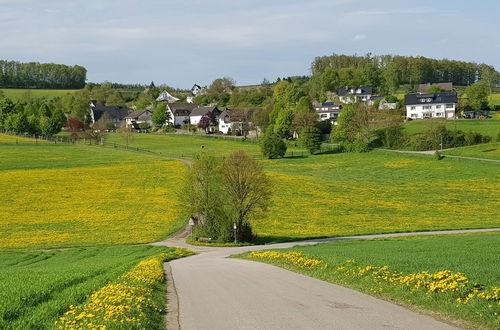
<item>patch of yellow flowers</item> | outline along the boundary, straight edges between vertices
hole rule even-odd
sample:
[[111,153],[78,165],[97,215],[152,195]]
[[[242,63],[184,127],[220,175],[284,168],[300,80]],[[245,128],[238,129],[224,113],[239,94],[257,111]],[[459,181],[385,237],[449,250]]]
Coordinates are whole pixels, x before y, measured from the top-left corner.
[[292,264],[300,268],[307,269],[325,269],[329,266],[323,261],[318,259],[306,257],[302,252],[288,251],[290,252],[266,251],[254,251],[249,254],[249,257],[258,259],[277,260],[282,261],[286,263]]
[[193,254],[189,251],[184,249],[177,249],[170,253],[165,253],[142,261],[130,271],[113,282],[108,284],[92,294],[85,303],[77,306],[72,305],[69,309],[55,324],[58,329],[94,329],[103,330],[109,328],[130,328],[139,329],[146,328],[146,322],[152,313],[164,313],[164,307],[161,301],[153,299],[155,286],[164,282],[163,261]]

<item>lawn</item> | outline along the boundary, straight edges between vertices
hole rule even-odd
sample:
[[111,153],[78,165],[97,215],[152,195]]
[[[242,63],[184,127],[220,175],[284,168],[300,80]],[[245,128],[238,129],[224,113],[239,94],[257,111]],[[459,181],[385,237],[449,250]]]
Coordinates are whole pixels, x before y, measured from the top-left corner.
[[317,278],[345,286],[392,301],[439,313],[443,316],[469,322],[469,326],[475,328],[480,327],[496,328],[500,327],[500,269],[497,258],[500,253],[500,232],[490,233],[432,236],[425,236],[357,241],[341,241],[262,253],[245,254],[246,258],[270,263]]
[[479,158],[483,158],[500,160],[500,142],[493,142],[495,143],[490,143],[477,145],[457,148],[443,152],[445,154],[461,156]]
[[70,90],[60,89],[0,89],[4,96],[9,98],[13,100],[20,100],[28,98],[40,98],[45,97],[43,98],[51,99],[57,97],[61,97],[69,93],[73,93],[78,90],[74,90],[68,89]]
[[65,145],[0,145],[0,186],[9,188],[0,190],[0,248],[29,248],[144,243],[162,239],[183,227],[186,220],[177,200],[176,191],[186,169],[181,162],[164,160],[150,156],[97,147]]
[[[146,246],[123,246],[92,248],[76,248],[63,251],[57,250],[43,252],[39,251],[25,252],[0,252],[0,329],[45,329],[54,328],[54,324],[62,314],[69,310],[71,305],[83,304],[88,296],[111,282],[115,282],[119,277],[128,272],[143,259],[166,253],[167,259],[172,259],[185,255],[185,251],[164,247]],[[154,298],[162,307],[162,312],[165,304],[165,285],[162,280],[156,288],[157,292]],[[161,312],[147,313],[157,328],[162,328]]]
[[500,119],[494,118],[489,119],[459,119],[455,120],[435,119],[416,120],[408,121],[405,125],[406,132],[411,135],[422,133],[429,129],[438,125],[445,125],[449,129],[456,129],[464,131],[474,131],[491,137],[496,138],[500,132]]
[[41,143],[46,141],[38,141],[34,139],[30,138],[20,137],[0,133],[0,144],[5,143],[13,144],[18,143]]
[[311,237],[442,229],[500,227],[500,164],[454,159],[434,160],[431,156],[402,154],[376,151],[370,153],[317,155],[305,158],[266,160],[260,162],[270,175],[275,185],[273,203],[267,216],[255,220],[252,225],[263,242]]

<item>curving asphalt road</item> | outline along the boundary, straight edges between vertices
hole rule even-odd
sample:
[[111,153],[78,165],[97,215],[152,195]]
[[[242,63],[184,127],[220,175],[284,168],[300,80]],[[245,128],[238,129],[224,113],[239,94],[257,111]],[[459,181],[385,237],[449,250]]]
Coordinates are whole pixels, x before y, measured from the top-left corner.
[[229,255],[248,251],[273,248],[284,248],[296,245],[306,245],[335,240],[364,239],[415,235],[446,234],[470,232],[496,231],[500,228],[477,230],[462,230],[358,236],[315,240],[260,246],[221,248],[191,246],[185,243],[186,231],[162,242],[152,243],[158,245],[186,247],[199,253],[194,256],[176,260],[166,264],[167,276],[169,282],[168,329],[203,330],[219,329],[358,329],[457,329],[452,326],[393,304],[356,291],[292,272],[267,264],[245,260],[225,258]]

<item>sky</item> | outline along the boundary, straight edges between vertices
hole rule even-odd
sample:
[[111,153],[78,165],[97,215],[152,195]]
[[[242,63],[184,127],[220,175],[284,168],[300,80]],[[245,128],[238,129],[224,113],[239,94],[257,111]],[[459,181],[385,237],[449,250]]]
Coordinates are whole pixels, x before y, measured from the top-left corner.
[[240,85],[258,84],[265,78],[272,82],[278,77],[310,74],[310,66],[315,57],[336,54],[392,54],[454,59],[489,64],[500,70],[500,0],[473,1],[451,0],[430,1],[384,0],[287,0],[145,0],[139,1],[117,0],[0,0],[0,59],[25,62],[29,61],[81,65],[87,68],[87,81],[92,82],[110,81],[123,83],[164,84],[179,88],[190,88],[193,84],[208,85],[218,77],[232,77]]

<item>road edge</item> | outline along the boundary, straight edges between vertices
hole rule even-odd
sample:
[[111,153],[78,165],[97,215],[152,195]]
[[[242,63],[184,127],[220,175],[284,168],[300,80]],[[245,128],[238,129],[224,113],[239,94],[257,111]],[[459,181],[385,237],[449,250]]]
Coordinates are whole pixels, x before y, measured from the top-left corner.
[[169,262],[165,262],[163,266],[167,285],[167,290],[166,294],[167,300],[166,308],[165,321],[166,329],[173,330],[180,330],[179,313],[179,302],[178,298],[177,291]]

